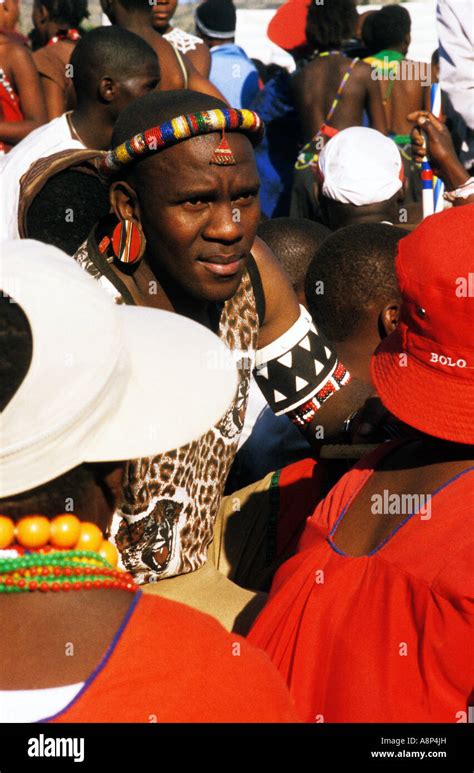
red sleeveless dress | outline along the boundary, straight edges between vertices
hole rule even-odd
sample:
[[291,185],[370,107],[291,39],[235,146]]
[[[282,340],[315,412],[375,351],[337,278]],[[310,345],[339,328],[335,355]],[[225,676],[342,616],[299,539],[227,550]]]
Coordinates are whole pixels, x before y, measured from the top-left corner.
[[[473,654],[474,650],[474,468],[463,471],[432,494],[430,519],[411,514],[372,554],[352,558],[336,548],[331,537],[352,500],[372,474],[379,460],[394,447],[389,443],[367,457],[342,478],[309,518],[296,555],[280,567],[273,584],[270,599],[247,638],[267,652],[288,684],[301,719],[308,722],[466,722],[474,678]],[[293,465],[294,478],[300,464],[307,474],[308,461]],[[295,489],[292,507],[297,510],[298,502]]]

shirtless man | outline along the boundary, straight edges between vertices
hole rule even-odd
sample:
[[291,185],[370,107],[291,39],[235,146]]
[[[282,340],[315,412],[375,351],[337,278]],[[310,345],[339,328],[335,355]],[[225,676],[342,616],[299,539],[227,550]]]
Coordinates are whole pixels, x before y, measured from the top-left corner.
[[159,58],[162,75],[160,90],[170,90],[187,88],[221,98],[220,92],[205,78],[199,73],[189,59],[181,54],[157,32],[152,28],[148,0],[101,0],[101,8],[112,23],[122,27],[140,36],[153,47]]
[[[387,129],[378,88],[371,76],[371,69],[365,63],[348,59],[341,51],[343,41],[351,36],[354,30],[357,16],[352,0],[333,0],[320,6],[313,5],[309,8],[306,30],[308,41],[314,51],[313,60],[295,75],[293,82],[295,102],[301,119],[304,141],[308,142],[327,124],[338,130],[362,124],[363,110],[367,109],[372,127],[384,133]],[[340,100],[330,116],[334,100],[340,88],[343,88]],[[332,135],[322,132],[326,139]],[[342,87],[344,77],[348,75],[346,82]]]
[[170,24],[170,22],[175,13],[178,4],[178,0],[155,0],[155,4],[152,7],[152,25],[163,37],[174,45],[181,53],[186,55],[187,59],[193,64],[195,68],[206,80],[209,76],[211,64],[211,58],[209,50],[201,38],[190,34],[179,28]]
[[[33,130],[37,128],[47,120],[46,108],[42,94],[39,78],[31,54],[24,46],[17,42],[8,34],[0,32],[0,152],[4,152],[19,142]],[[0,6],[0,24],[8,29],[14,28],[19,16],[19,6],[17,0],[9,0]]]
[[409,143],[409,136],[412,126],[407,117],[409,113],[419,110],[430,110],[430,64],[409,60],[406,57],[411,40],[411,21],[409,13],[403,6],[389,5],[374,14],[367,32],[367,44],[370,49],[377,52],[374,56],[368,57],[365,61],[375,67],[384,109],[389,134],[400,147]]
[[407,10],[401,6],[389,5],[374,14],[364,32],[368,48],[376,53],[365,60],[374,68],[373,75],[377,79],[390,137],[397,144],[403,159],[405,176],[407,183],[405,204],[410,212],[410,222],[421,219],[421,180],[419,172],[412,159],[410,147],[410,133],[412,125],[408,119],[408,115],[416,111],[430,109],[430,91],[429,86],[431,82],[430,64],[405,59],[410,43],[411,19]]

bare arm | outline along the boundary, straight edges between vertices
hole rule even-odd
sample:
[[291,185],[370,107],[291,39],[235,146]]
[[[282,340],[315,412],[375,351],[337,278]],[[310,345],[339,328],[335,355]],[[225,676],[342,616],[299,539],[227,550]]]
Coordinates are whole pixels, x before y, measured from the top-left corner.
[[46,103],[48,115],[48,120],[51,120],[62,115],[66,110],[64,93],[59,84],[47,77],[41,76],[41,83],[44,96]]
[[34,62],[30,53],[25,47],[18,45],[13,45],[8,53],[9,66],[13,85],[19,97],[21,110],[24,117],[24,121],[14,122],[0,121],[0,140],[8,145],[16,145],[32,131],[45,123],[47,119],[46,108],[41,88],[40,81]]
[[[152,44],[160,60],[161,73],[160,91],[179,89],[184,87],[183,76],[183,72],[179,63],[176,51],[172,45],[158,33],[151,30],[151,37],[144,38]],[[226,101],[220,92],[205,78],[199,73],[187,55],[180,54],[188,75],[188,86],[190,89],[214,96],[224,101]]]
[[208,80],[211,67],[211,55],[209,49],[206,44],[197,44],[195,49],[188,51],[187,54],[188,59],[200,75]]
[[[299,304],[289,278],[280,263],[264,242],[257,238],[252,249],[252,254],[258,266],[265,296],[265,320],[260,330],[259,339],[259,349],[262,349],[276,340],[292,327],[299,317],[300,313]],[[324,442],[336,442],[342,438],[345,420],[373,394],[373,387],[354,379],[351,383],[343,387],[329,398],[317,412],[311,424],[300,429],[316,452]],[[318,431],[322,428],[323,432]]]
[[300,315],[299,303],[292,286],[291,281],[281,264],[270,249],[261,239],[257,237],[252,248],[252,254],[258,266],[265,297],[265,319],[259,334],[259,348],[263,348],[278,338],[290,328],[296,321]]
[[[417,111],[408,115],[408,119],[416,124],[412,132],[412,154],[415,162],[421,163],[426,154],[434,173],[445,183],[448,191],[453,190],[465,184],[470,176],[457,157],[449,131],[446,126],[431,113],[426,111]],[[453,206],[461,206],[467,204],[474,203],[474,195],[463,199],[456,199]]]
[[222,100],[228,104],[226,99],[216,87],[206,78],[200,74],[190,60],[188,54],[182,58],[185,59],[188,72],[188,84],[190,89],[206,94],[210,95]]

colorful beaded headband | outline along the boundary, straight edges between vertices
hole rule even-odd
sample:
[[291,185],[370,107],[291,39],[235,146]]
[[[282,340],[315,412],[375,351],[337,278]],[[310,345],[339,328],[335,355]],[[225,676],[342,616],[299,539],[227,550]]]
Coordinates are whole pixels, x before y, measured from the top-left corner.
[[229,108],[212,110],[179,116],[135,136],[107,153],[101,164],[101,172],[106,176],[114,175],[127,165],[141,158],[184,140],[197,136],[218,131],[222,132],[222,141],[213,155],[211,162],[221,165],[235,164],[235,159],[225,139],[225,131],[239,131],[254,136],[253,142],[258,144],[264,133],[264,124],[258,113],[245,109],[241,110]]

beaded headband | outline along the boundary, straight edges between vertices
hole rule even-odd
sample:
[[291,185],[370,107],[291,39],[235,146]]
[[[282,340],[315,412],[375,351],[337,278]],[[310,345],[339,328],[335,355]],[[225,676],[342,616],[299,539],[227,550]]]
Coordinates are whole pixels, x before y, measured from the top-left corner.
[[264,133],[264,123],[258,114],[250,110],[230,109],[217,109],[190,114],[180,115],[158,126],[140,133],[107,153],[101,164],[101,171],[103,175],[108,176],[114,175],[124,167],[140,159],[186,139],[218,131],[222,132],[222,141],[211,159],[211,163],[222,165],[235,164],[235,159],[225,139],[225,131],[238,131],[250,135],[254,144],[260,141]]

